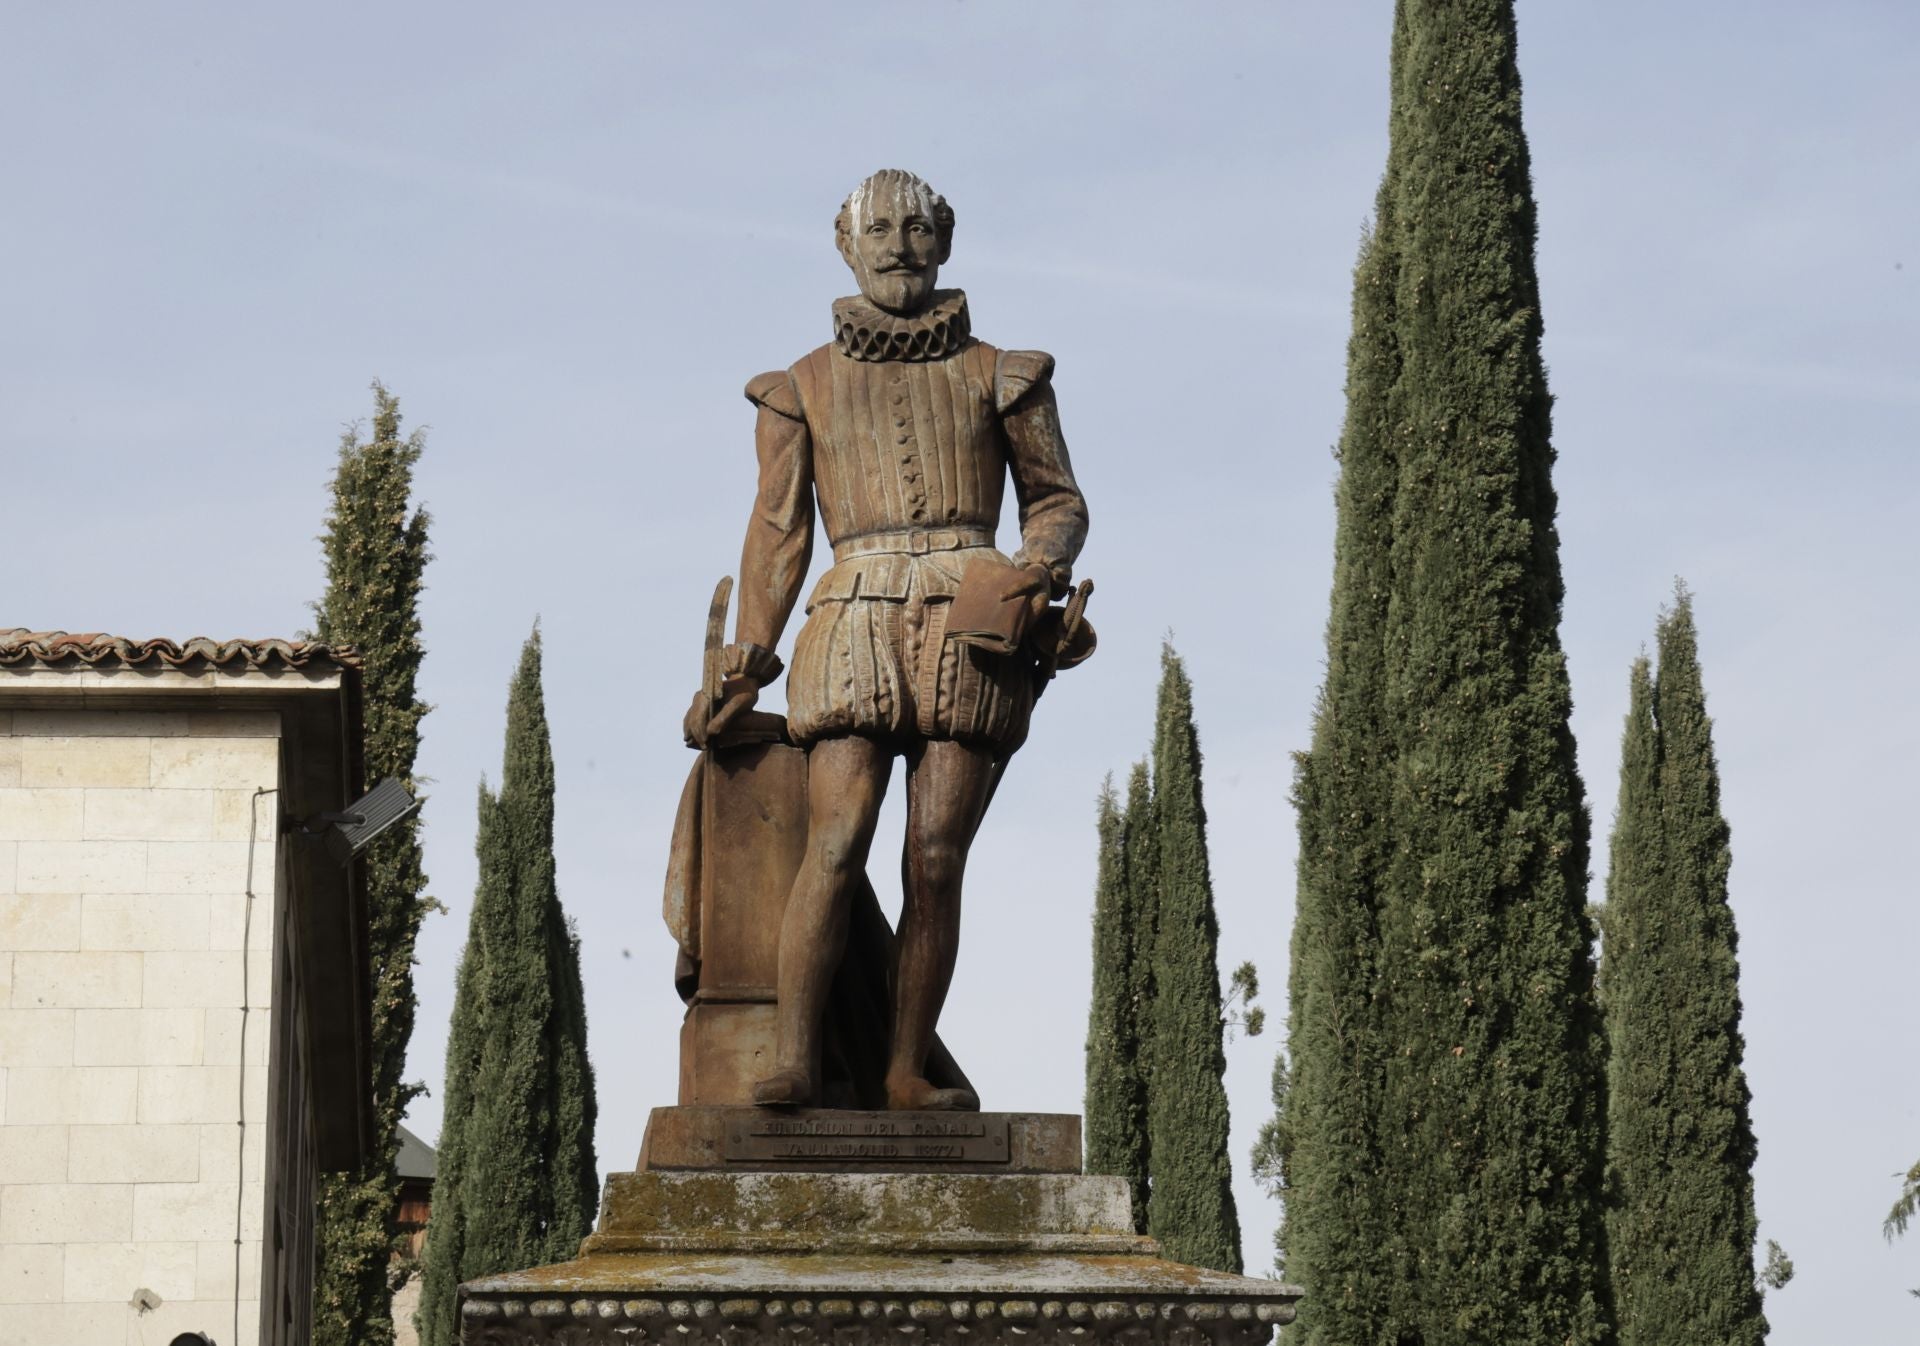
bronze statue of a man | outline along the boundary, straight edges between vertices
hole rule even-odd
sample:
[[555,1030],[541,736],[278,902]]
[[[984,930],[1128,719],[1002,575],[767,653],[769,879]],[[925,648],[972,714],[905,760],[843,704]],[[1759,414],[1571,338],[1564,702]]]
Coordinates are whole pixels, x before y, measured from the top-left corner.
[[[1053,359],[1042,352],[1001,350],[972,337],[965,294],[934,287],[951,247],[954,216],[946,201],[914,174],[884,169],[849,195],[835,222],[838,246],[861,291],[833,304],[834,338],[789,368],[752,379],[746,393],[757,408],[758,491],[743,550],[735,642],[722,652],[728,692],[718,705],[698,697],[685,725],[688,741],[702,745],[737,719],[783,668],[775,650],[809,567],[817,506],[835,561],[811,592],[789,670],[788,734],[808,752],[808,842],[783,915],[778,956],[776,1069],[753,1088],[758,1104],[796,1106],[818,1102],[821,1023],[895,757],[907,760],[907,827],[884,1091],[890,1108],[976,1110],[973,1091],[930,1082],[927,1061],[956,960],[964,864],[999,768],[1024,739],[1037,684],[1030,649],[954,629],[955,600],[990,585],[987,603],[1010,607],[1028,630],[1066,590],[1089,524],[1086,505],[1073,476],[1050,382]],[[1012,477],[1022,542],[1011,560],[993,549],[1007,478]]]

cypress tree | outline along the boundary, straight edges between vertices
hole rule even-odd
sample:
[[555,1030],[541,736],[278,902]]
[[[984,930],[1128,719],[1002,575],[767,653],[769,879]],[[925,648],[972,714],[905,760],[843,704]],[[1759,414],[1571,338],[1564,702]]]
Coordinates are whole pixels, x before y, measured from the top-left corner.
[[1300,769],[1302,855],[1287,1164],[1291,1274],[1307,1288],[1306,1341],[1594,1343],[1609,1330],[1602,1205],[1605,1064],[1585,903],[1588,824],[1569,725],[1570,689],[1557,629],[1562,601],[1530,182],[1511,0],[1401,0],[1395,13],[1389,155],[1375,237],[1358,272],[1329,666],[1313,747]]
[[1109,779],[1102,787],[1097,806],[1099,849],[1094,918],[1093,989],[1086,1049],[1086,1172],[1128,1178],[1132,1185],[1136,1229],[1144,1232],[1148,1186],[1146,1041],[1141,1020],[1147,999],[1136,994],[1149,947],[1140,947],[1138,918],[1127,866],[1131,825],[1129,815],[1121,810]]
[[1142,758],[1130,770],[1126,803],[1123,860],[1131,917],[1128,981],[1140,1092],[1135,1098],[1139,1151],[1134,1162],[1132,1200],[1136,1233],[1148,1234],[1152,1170],[1152,1138],[1149,1107],[1153,1088],[1156,972],[1154,963],[1160,906],[1158,822],[1149,762]]
[[1157,856],[1158,899],[1153,950],[1152,1057],[1148,1118],[1152,1177],[1149,1199],[1149,1231],[1175,1261],[1237,1273],[1241,1269],[1239,1224],[1231,1188],[1221,992],[1217,964],[1218,929],[1211,886],[1201,782],[1202,759],[1193,718],[1191,686],[1180,659],[1168,645],[1163,650],[1153,757],[1153,817]]
[[1571,691],[1558,631],[1562,597],[1539,290],[1533,259],[1536,224],[1521,109],[1512,0],[1402,0],[1392,125],[1400,374],[1389,403],[1399,449],[1390,564],[1395,592],[1386,626],[1388,712],[1395,724],[1391,810],[1396,834],[1381,925],[1381,965],[1391,1020],[1384,1098],[1386,1175],[1406,1206],[1395,1243],[1402,1323],[1415,1326],[1426,1346],[1494,1340],[1588,1343],[1609,1330],[1602,1224],[1605,1062],[1586,905],[1589,822],[1570,727]]
[[[420,432],[402,439],[398,400],[376,381],[372,439],[362,442],[352,428],[342,437],[323,543],[328,582],[324,598],[315,607],[317,639],[357,647],[361,651],[365,770],[371,782],[393,775],[413,789],[421,720],[429,709],[415,694],[423,651],[418,606],[427,560],[428,514],[411,506],[412,472],[424,446]],[[318,1185],[313,1339],[318,1346],[385,1346],[393,1340],[390,1279],[397,1234],[396,1128],[420,1087],[401,1080],[416,1010],[412,971],[417,930],[434,900],[426,896],[417,815],[386,831],[363,855],[370,923],[373,1127],[369,1155],[356,1172],[322,1175]]]
[[479,878],[466,947],[459,966],[447,1064],[446,1105],[428,1233],[420,1318],[422,1346],[453,1346],[459,1340],[456,1289],[467,1279],[569,1259],[593,1224],[597,1183],[593,1139],[596,1105],[588,1057],[577,939],[558,898],[553,843],[555,776],[541,682],[541,643],[537,628],[527,643],[509,693],[503,772],[498,793],[479,787]]
[[1346,389],[1347,411],[1339,445],[1334,578],[1327,638],[1327,672],[1316,710],[1311,749],[1296,757],[1294,795],[1300,838],[1290,976],[1286,1090],[1277,1101],[1267,1179],[1285,1203],[1276,1245],[1279,1271],[1312,1291],[1301,1303],[1293,1336],[1310,1344],[1383,1341],[1391,1273],[1386,1255],[1397,1207],[1383,1180],[1378,1121],[1385,1071],[1377,982],[1379,910],[1391,848],[1387,768],[1392,752],[1385,705],[1385,649],[1396,459],[1387,403],[1398,372],[1391,198],[1383,187],[1355,268]]
[[[1130,772],[1124,817],[1126,822],[1122,855],[1132,921],[1129,984],[1143,1088],[1150,1092],[1154,1058],[1150,1046],[1154,1023],[1152,1008],[1155,996],[1154,959],[1160,907],[1159,876],[1159,838],[1156,808],[1148,760],[1137,761]],[[1148,1147],[1140,1163],[1150,1173],[1150,1135],[1143,1112],[1141,1123]],[[1148,1188],[1141,1187],[1135,1197],[1144,1203]],[[1143,1206],[1141,1230],[1145,1231]]]
[[1735,926],[1728,898],[1731,834],[1720,809],[1718,776],[1699,662],[1691,598],[1682,587],[1659,625],[1657,680],[1643,657],[1634,664],[1623,748],[1619,809],[1612,838],[1602,982],[1610,1043],[1609,1152],[1613,1199],[1607,1223],[1621,1346],[1760,1346],[1767,1329],[1753,1263],[1757,1225],[1751,1169],[1757,1156],[1743,1058]]

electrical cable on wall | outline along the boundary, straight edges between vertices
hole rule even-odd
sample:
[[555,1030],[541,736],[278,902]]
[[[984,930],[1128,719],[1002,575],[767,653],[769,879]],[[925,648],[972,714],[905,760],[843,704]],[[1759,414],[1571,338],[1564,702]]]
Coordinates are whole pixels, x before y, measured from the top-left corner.
[[256,895],[254,891],[255,859],[258,835],[258,804],[263,797],[279,793],[276,789],[258,787],[252,799],[250,809],[250,829],[243,915],[242,962],[242,992],[238,1041],[238,1121],[236,1217],[234,1245],[233,1340],[239,1342],[245,1190],[244,1186],[246,1113],[245,1108],[245,1079],[247,1032],[249,1022],[251,930],[252,912]]

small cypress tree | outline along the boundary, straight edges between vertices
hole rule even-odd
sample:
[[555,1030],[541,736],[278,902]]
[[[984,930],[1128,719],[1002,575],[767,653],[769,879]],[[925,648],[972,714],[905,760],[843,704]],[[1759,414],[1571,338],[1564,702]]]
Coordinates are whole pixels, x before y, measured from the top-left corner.
[[[373,1127],[368,1157],[356,1172],[322,1175],[318,1186],[313,1330],[316,1346],[388,1346],[393,1337],[390,1278],[397,1238],[397,1126],[422,1087],[402,1080],[417,1004],[413,986],[414,949],[420,924],[434,903],[426,894],[417,814],[378,837],[363,856],[370,920]],[[351,428],[341,442],[323,544],[328,581],[325,596],[315,607],[317,639],[356,646],[362,654],[363,750],[368,781],[394,776],[413,789],[421,721],[429,709],[415,693],[423,651],[418,607],[427,560],[427,513],[411,506],[412,473],[424,446],[420,431],[403,440],[398,400],[376,381],[372,439],[362,442]]]
[[1233,1272],[1241,1269],[1239,1222],[1231,1189],[1221,991],[1217,965],[1218,931],[1211,884],[1201,783],[1202,759],[1193,717],[1191,685],[1178,655],[1164,646],[1153,755],[1153,803],[1158,875],[1153,975],[1149,1140],[1152,1174],[1149,1201],[1149,1230],[1172,1260]]
[[479,883],[458,975],[447,1065],[446,1105],[428,1233],[420,1317],[422,1346],[454,1346],[459,1341],[456,1290],[467,1279],[569,1259],[593,1224],[597,1182],[593,1135],[596,1112],[575,934],[558,900],[553,842],[555,776],[541,682],[541,642],[537,628],[527,643],[509,694],[503,772],[498,793],[479,787]]
[[1100,792],[1097,809],[1099,852],[1094,915],[1093,989],[1086,1049],[1086,1172],[1130,1179],[1135,1209],[1135,1228],[1144,1232],[1148,1188],[1147,1093],[1143,1015],[1147,1001],[1136,996],[1145,949],[1140,947],[1137,913],[1127,867],[1131,828],[1129,816],[1121,810],[1109,778]]
[[1133,765],[1129,775],[1125,814],[1124,867],[1132,922],[1130,930],[1129,997],[1137,1051],[1135,1062],[1141,1094],[1137,1099],[1140,1150],[1131,1194],[1136,1233],[1148,1234],[1153,1165],[1150,1109],[1155,1056],[1152,1045],[1155,1024],[1155,953],[1160,907],[1160,864],[1157,813],[1149,762],[1144,758]]
[[1698,656],[1691,597],[1682,587],[1659,625],[1657,679],[1642,657],[1633,667],[1606,907],[1603,983],[1610,1041],[1609,1152],[1613,1199],[1607,1226],[1621,1346],[1759,1346],[1768,1331],[1753,1263],[1757,1229],[1752,1174],[1756,1153],[1743,1059],[1736,937],[1728,896],[1730,833],[1720,808],[1718,775]]
[[[1130,932],[1129,995],[1140,1053],[1138,1064],[1145,1090],[1151,1091],[1153,1056],[1150,1046],[1154,1023],[1155,975],[1154,960],[1160,908],[1160,869],[1158,817],[1148,760],[1142,759],[1130,771],[1124,818],[1126,822],[1123,857],[1132,923]],[[1136,1192],[1137,1201],[1146,1201],[1147,1188]],[[1145,1232],[1143,1207],[1140,1230]],[[1146,1143],[1150,1156],[1150,1135]]]

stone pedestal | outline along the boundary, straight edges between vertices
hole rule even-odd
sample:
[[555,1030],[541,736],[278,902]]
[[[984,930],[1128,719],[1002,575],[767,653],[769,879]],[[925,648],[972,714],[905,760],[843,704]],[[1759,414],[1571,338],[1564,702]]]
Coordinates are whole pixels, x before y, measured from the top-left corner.
[[613,1175],[607,1185],[598,1227],[573,1262],[470,1282],[461,1288],[462,1346],[607,1346],[666,1341],[682,1346],[775,1346],[951,1343],[1051,1342],[1258,1346],[1291,1317],[1300,1292],[1278,1283],[1198,1269],[1162,1260],[1154,1242],[1132,1233],[1128,1187],[1123,1179],[1061,1174],[647,1172]]
[[1081,1164],[1081,1118],[1068,1114],[927,1112],[809,1109],[775,1110],[748,1106],[658,1107],[650,1115],[638,1166],[641,1171],[812,1172],[1040,1174],[1078,1174]]

